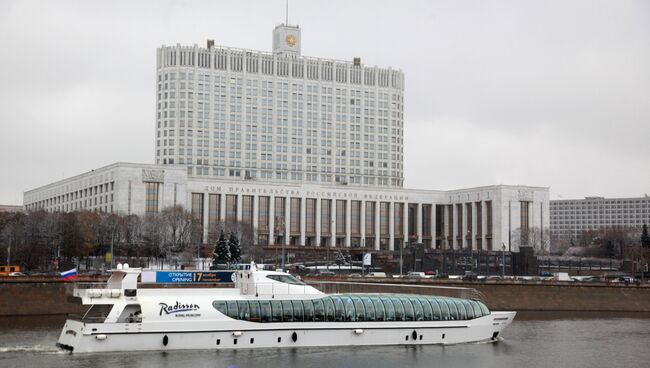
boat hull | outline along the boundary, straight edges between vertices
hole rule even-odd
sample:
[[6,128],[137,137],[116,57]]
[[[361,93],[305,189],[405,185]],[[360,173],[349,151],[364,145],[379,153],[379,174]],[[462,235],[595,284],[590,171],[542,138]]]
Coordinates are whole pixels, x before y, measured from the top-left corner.
[[240,349],[263,348],[355,346],[392,345],[444,345],[494,340],[515,317],[516,312],[493,312],[477,319],[458,321],[411,321],[389,322],[289,322],[257,323],[241,321],[210,321],[154,323],[86,323],[74,320],[67,320],[58,341],[57,346],[75,353],[126,351],[182,350],[201,349]]

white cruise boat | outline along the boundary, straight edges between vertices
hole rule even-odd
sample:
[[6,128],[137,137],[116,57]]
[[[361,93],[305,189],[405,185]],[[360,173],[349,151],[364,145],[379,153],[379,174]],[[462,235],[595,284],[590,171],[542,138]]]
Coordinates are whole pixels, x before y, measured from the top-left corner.
[[124,268],[113,270],[105,288],[84,288],[81,283],[72,294],[91,307],[83,317],[67,319],[56,346],[75,353],[127,351],[198,349],[236,349],[286,347],[450,344],[494,340],[515,317],[516,312],[491,312],[482,302],[475,300],[426,295],[398,294],[325,294],[286,273],[258,270],[253,264],[249,270],[236,271],[235,288],[204,287],[184,288],[146,287],[138,288],[138,280],[141,270]]

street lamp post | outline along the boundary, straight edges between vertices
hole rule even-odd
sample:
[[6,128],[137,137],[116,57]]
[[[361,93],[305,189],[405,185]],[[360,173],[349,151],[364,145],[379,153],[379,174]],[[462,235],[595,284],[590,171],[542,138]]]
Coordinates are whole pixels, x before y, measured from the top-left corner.
[[401,242],[400,251],[400,277],[404,276],[403,275],[403,249],[405,245],[405,242]]

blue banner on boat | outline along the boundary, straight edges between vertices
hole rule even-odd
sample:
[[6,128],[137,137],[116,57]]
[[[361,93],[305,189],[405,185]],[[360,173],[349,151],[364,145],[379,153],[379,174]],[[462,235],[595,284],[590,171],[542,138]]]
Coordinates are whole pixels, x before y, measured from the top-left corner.
[[155,271],[155,282],[158,283],[228,283],[235,282],[235,275],[234,271],[205,271],[207,272],[199,271]]

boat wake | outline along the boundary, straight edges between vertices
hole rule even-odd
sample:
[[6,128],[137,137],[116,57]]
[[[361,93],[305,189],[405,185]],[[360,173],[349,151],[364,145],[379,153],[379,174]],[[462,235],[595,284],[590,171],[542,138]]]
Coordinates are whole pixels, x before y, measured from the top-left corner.
[[49,353],[65,353],[64,351],[54,346],[44,345],[17,345],[13,346],[0,346],[0,353],[23,352],[28,352]]
[[473,344],[490,344],[500,342],[505,340],[500,336],[499,336],[495,339],[489,339],[476,342],[472,343]]

